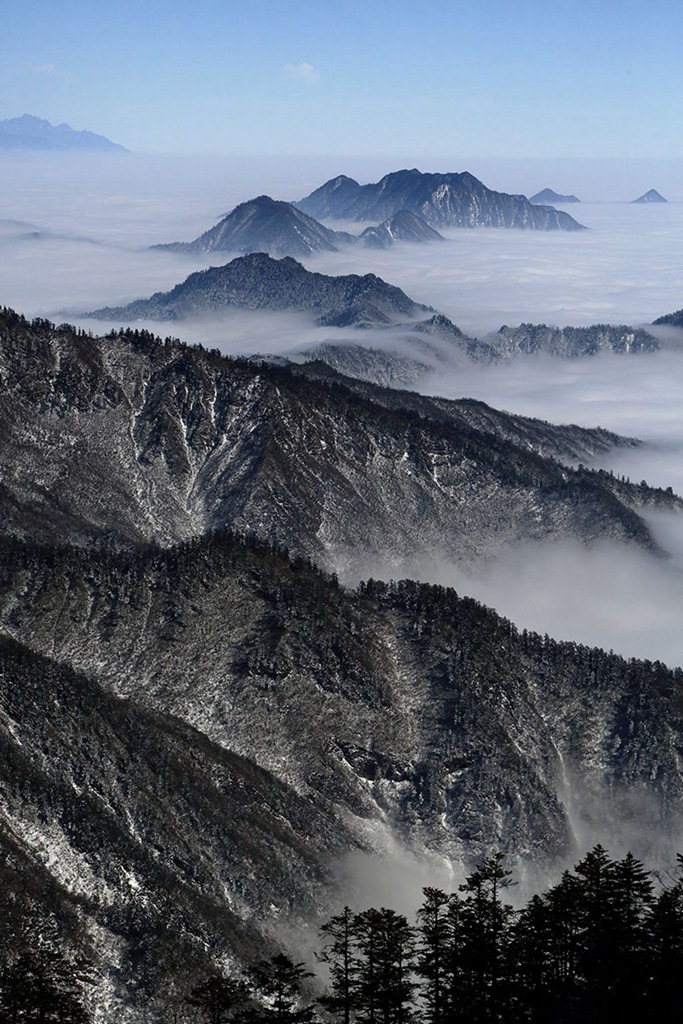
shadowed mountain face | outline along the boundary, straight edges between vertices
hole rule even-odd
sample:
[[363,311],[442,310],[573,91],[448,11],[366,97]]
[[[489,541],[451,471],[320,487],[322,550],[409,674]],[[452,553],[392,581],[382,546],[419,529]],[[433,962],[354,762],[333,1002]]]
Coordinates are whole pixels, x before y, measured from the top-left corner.
[[417,214],[433,228],[464,227],[501,227],[512,228],[581,230],[582,226],[566,213],[546,206],[536,206],[524,197],[491,191],[470,173],[429,174],[414,169],[394,172],[385,176],[380,182],[362,186],[353,180],[342,176],[330,180],[297,204],[300,209],[317,219],[326,217],[376,221],[386,220],[402,209]]
[[215,226],[190,243],[177,242],[153,247],[177,252],[198,253],[227,251],[243,253],[266,252],[273,256],[291,256],[300,257],[319,251],[336,251],[339,243],[352,240],[350,236],[329,229],[288,203],[274,200],[267,196],[261,196],[238,206]]
[[124,307],[107,307],[88,314],[95,318],[129,321],[138,319],[175,320],[234,308],[256,310],[287,310],[308,311],[315,315],[319,324],[330,326],[386,325],[400,317],[416,317],[430,308],[413,301],[400,290],[372,274],[331,276],[310,272],[290,257],[277,261],[262,252],[234,259],[224,266],[194,273],[170,291],[153,295],[150,299],[136,301]]
[[399,242],[426,242],[438,240],[442,237],[421,218],[404,209],[376,227],[367,228],[360,236],[331,230],[289,203],[274,200],[267,196],[261,196],[238,206],[215,226],[190,243],[177,242],[151,247],[175,252],[200,253],[229,251],[247,254],[258,252],[277,257],[289,256],[302,257],[321,251],[337,251],[339,246],[360,245],[376,248],[388,248]]

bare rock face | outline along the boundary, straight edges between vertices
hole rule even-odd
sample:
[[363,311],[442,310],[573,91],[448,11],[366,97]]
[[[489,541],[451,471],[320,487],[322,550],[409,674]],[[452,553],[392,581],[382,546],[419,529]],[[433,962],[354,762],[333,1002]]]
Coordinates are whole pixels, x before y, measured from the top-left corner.
[[382,221],[403,210],[417,214],[434,229],[453,227],[491,227],[510,228],[579,230],[583,227],[568,214],[548,206],[536,206],[523,196],[492,191],[468,172],[440,174],[423,173],[414,169],[392,172],[376,183],[361,186],[352,179],[344,177],[333,178],[295,205],[315,218],[333,217],[359,220]]

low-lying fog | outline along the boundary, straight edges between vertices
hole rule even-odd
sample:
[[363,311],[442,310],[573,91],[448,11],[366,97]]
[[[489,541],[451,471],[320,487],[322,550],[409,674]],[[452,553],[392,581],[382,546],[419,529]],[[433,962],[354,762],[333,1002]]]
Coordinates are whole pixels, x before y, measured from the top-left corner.
[[[154,161],[124,158],[107,163],[31,165],[9,160],[0,165],[0,301],[27,314],[74,321],[97,332],[112,325],[79,319],[77,313],[105,305],[121,304],[173,286],[195,269],[228,261],[228,254],[197,259],[147,250],[152,243],[193,239],[241,201],[266,192],[278,198],[299,198],[334,174],[346,173],[372,181],[392,167],[333,165],[319,160],[302,169],[293,162]],[[618,177],[616,164],[611,179],[604,165],[588,197],[594,200],[565,208],[590,230],[576,233],[487,230],[451,231],[445,243],[377,251],[356,248],[309,258],[306,266],[326,273],[373,272],[446,314],[466,332],[482,336],[505,323],[542,322],[563,326],[602,323],[641,325],[683,306],[683,195],[672,192],[674,176],[654,178],[654,164]],[[438,555],[404,567],[373,567],[374,574],[407,574],[450,584],[485,601],[523,626],[631,654],[683,665],[683,516],[649,516],[652,530],[672,559],[657,559],[638,551],[607,545],[588,551],[570,543],[516,549],[471,576],[444,562]],[[420,391],[481,398],[494,406],[559,422],[599,425],[647,440],[649,446],[613,453],[600,463],[635,479],[683,491],[683,352],[673,331],[666,351],[643,356],[603,356],[576,361],[522,358],[495,366],[460,366],[420,383]],[[316,340],[348,338],[351,333],[312,328],[305,317],[233,313],[199,324],[144,324],[154,330],[219,347],[226,352],[279,352]],[[586,166],[576,165],[577,185],[567,177],[532,177],[532,167],[499,165],[485,183],[502,190],[531,193],[546,185],[562,192],[587,192]],[[678,202],[638,206],[627,202],[653,186]],[[443,169],[478,171],[473,165]]]

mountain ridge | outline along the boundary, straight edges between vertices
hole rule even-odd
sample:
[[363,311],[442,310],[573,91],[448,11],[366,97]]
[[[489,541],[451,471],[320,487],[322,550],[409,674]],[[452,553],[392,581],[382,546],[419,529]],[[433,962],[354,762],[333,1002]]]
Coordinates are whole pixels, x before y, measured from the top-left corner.
[[419,215],[434,229],[453,227],[502,227],[511,228],[579,230],[584,229],[570,215],[547,206],[534,206],[525,196],[494,192],[468,172],[439,174],[420,172],[414,168],[389,173],[377,183],[364,185],[344,176],[331,179],[296,204],[298,208],[318,219],[327,217],[382,221],[403,209]]
[[172,320],[228,308],[308,311],[317,315],[318,324],[330,326],[369,325],[386,324],[400,316],[415,316],[432,309],[410,299],[402,290],[385,282],[374,274],[331,276],[309,271],[290,256],[276,261],[263,252],[235,258],[223,266],[195,272],[168,292],[157,292],[149,300],[137,300],[122,307],[104,307],[85,315],[97,319],[120,319],[126,321],[141,319]]

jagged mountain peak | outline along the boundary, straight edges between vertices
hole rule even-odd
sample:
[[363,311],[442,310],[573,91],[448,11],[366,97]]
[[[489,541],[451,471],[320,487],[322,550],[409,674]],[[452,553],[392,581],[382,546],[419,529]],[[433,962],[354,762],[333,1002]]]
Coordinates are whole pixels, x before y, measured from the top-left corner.
[[152,248],[179,252],[196,253],[228,251],[247,254],[261,251],[276,256],[305,256],[317,251],[335,251],[340,243],[347,240],[347,235],[329,229],[288,202],[261,195],[238,205],[216,225],[191,242],[180,242],[158,245]]
[[469,172],[425,173],[413,168],[388,173],[378,183],[362,185],[355,183],[339,187],[331,180],[297,203],[298,208],[315,217],[333,217],[359,220],[384,221],[403,208],[417,214],[433,228],[482,226],[577,230],[582,227],[566,213],[546,206],[534,206],[526,198],[492,191]]

